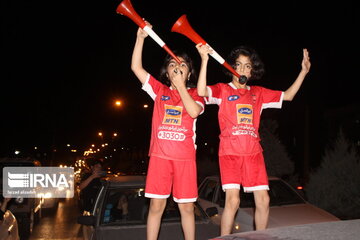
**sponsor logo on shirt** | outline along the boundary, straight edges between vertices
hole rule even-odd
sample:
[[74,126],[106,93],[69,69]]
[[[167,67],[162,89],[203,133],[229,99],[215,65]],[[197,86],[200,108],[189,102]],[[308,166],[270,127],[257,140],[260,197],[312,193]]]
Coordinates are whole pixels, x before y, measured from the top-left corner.
[[252,105],[246,104],[236,104],[237,114],[237,120],[238,124],[253,124],[253,110]]
[[240,98],[238,95],[232,95],[228,97],[229,102],[230,101],[234,101]]
[[162,123],[164,124],[177,125],[181,125],[183,107],[179,106],[165,105],[165,111],[164,118]]
[[161,97],[161,101],[165,101],[170,100],[170,96],[168,96],[162,95]]

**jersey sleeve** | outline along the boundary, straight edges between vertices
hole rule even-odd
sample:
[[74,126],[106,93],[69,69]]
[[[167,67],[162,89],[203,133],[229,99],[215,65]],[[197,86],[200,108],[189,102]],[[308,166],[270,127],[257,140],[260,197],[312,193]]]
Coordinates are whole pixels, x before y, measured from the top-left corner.
[[221,103],[221,95],[222,85],[218,83],[219,84],[211,85],[207,86],[208,95],[205,99],[206,104],[215,104],[220,105]]
[[163,86],[163,84],[161,83],[152,76],[153,75],[148,74],[147,78],[145,82],[142,87],[142,89],[148,93],[153,100],[155,100],[155,99],[158,94],[160,90]]
[[191,93],[191,96],[195,102],[199,104],[202,107],[202,111],[200,113],[201,115],[204,111],[205,99],[204,97],[200,97],[197,93],[196,87]]
[[266,88],[261,88],[262,95],[261,93],[262,99],[262,109],[271,108],[281,108],[282,106],[283,99],[284,95],[284,92],[275,90],[271,90]]

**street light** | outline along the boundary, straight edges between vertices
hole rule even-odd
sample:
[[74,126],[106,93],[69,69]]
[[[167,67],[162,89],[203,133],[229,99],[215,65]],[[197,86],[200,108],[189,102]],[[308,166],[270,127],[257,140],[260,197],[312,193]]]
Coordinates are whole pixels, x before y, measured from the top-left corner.
[[114,100],[116,101],[114,103],[116,107],[120,107],[122,105],[122,101],[118,100]]

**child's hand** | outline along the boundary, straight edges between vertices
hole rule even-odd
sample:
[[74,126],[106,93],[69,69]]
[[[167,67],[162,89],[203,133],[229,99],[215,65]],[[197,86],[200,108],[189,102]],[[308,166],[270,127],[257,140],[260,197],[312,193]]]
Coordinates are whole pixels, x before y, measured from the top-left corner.
[[303,49],[303,54],[302,67],[302,71],[305,71],[307,73],[309,72],[311,65],[310,60],[309,53],[307,49]]
[[[138,38],[142,38],[145,39],[148,35],[148,33],[143,30],[143,29],[139,27],[137,32],[137,36]],[[148,27],[152,28],[152,26],[149,22],[145,21]]]
[[205,45],[201,43],[200,43],[196,45],[196,47],[203,61],[204,60],[208,60],[209,56],[213,51],[213,49],[211,49],[209,45]]
[[170,80],[177,90],[178,89],[182,87],[186,87],[186,77],[183,73],[179,68],[175,68],[171,74],[170,72]]

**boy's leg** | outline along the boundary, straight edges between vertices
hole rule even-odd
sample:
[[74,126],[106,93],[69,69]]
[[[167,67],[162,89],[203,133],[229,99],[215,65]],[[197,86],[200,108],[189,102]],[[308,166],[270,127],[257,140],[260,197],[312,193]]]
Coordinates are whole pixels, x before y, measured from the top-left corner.
[[195,226],[194,207],[194,203],[197,199],[198,195],[197,186],[197,179],[196,164],[195,159],[191,161],[173,161],[174,167],[174,172],[173,195],[174,201],[178,203],[179,208],[181,216],[181,222],[185,240],[195,240]]
[[266,229],[268,223],[269,213],[269,205],[270,199],[267,190],[259,190],[253,192],[256,206],[255,215],[255,222],[256,230],[262,230]]
[[253,192],[256,207],[255,212],[255,226],[256,230],[264,230],[267,226],[269,214],[269,201],[270,201],[268,193],[269,188],[268,179],[266,171],[266,168],[262,152],[254,155],[245,157],[247,158],[244,165],[247,175],[243,182],[244,192]]
[[158,235],[160,227],[161,222],[161,218],[166,205],[167,199],[151,199],[150,202],[150,206],[147,221],[147,240],[154,240],[158,239]]
[[231,234],[232,228],[234,221],[235,215],[239,207],[240,201],[239,193],[239,189],[226,189],[226,193],[225,191],[226,197],[225,202],[225,206],[221,219],[221,236]]
[[146,179],[145,197],[151,198],[150,203],[149,211],[147,221],[147,240],[156,240],[158,237],[161,222],[161,218],[167,203],[167,199],[170,195],[171,191],[172,179],[172,161],[167,160],[156,157],[152,157],[151,156]]
[[179,208],[181,216],[181,221],[182,227],[184,234],[184,239],[187,240],[194,240],[195,238],[195,224],[194,209],[194,205],[191,201],[191,203],[178,203]]

